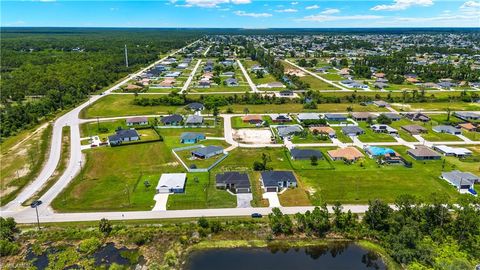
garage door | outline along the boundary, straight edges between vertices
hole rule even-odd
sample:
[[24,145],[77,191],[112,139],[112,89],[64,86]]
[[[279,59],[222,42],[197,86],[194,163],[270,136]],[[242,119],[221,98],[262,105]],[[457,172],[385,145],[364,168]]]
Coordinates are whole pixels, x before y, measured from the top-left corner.
[[277,188],[275,187],[270,187],[265,190],[268,192],[277,192]]

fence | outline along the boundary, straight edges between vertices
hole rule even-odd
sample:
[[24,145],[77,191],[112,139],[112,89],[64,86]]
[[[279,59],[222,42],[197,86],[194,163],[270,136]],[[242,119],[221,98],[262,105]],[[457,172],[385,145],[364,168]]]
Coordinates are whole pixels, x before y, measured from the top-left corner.
[[178,156],[177,151],[181,151],[199,148],[202,147],[206,147],[203,145],[192,145],[194,146],[190,146],[175,148],[171,150],[174,155],[180,162],[185,168],[188,172],[208,172],[222,161],[228,156],[228,155],[229,154],[224,152],[224,155],[207,168],[198,168],[192,169],[194,168],[189,168],[182,159]]

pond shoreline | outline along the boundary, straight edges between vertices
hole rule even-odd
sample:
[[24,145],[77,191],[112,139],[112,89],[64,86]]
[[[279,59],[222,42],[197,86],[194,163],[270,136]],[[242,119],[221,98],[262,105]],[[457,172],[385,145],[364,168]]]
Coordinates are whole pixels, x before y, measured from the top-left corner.
[[403,268],[398,264],[387,254],[386,250],[379,245],[369,240],[354,240],[346,238],[333,238],[311,239],[291,239],[263,240],[259,239],[245,240],[205,240],[193,245],[189,246],[185,251],[181,257],[181,262],[182,268],[184,270],[189,256],[192,252],[215,249],[255,248],[299,248],[321,246],[326,246],[339,243],[346,244],[354,244],[368,251],[374,252],[376,254],[380,257],[382,261],[389,270],[399,270]]

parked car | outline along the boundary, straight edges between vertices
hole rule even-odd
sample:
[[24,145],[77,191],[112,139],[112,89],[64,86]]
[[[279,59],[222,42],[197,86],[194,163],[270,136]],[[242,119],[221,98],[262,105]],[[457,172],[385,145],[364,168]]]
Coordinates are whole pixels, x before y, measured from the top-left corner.
[[251,214],[251,217],[254,218],[262,218],[263,217],[262,214],[258,213],[255,213]]

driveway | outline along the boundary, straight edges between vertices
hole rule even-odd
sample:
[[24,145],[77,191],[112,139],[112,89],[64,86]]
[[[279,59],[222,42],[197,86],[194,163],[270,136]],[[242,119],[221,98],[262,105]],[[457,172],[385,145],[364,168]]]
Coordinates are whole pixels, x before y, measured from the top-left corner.
[[236,195],[237,199],[237,208],[247,208],[251,207],[251,203],[250,205],[251,200],[253,200],[253,196],[252,193],[240,193]]
[[153,197],[156,202],[155,206],[153,207],[152,211],[166,211],[168,198],[170,194],[168,193],[159,193],[161,194],[157,194]]
[[278,196],[279,195],[275,192],[267,192],[263,193],[263,198],[268,200],[269,202],[269,207],[281,207]]

